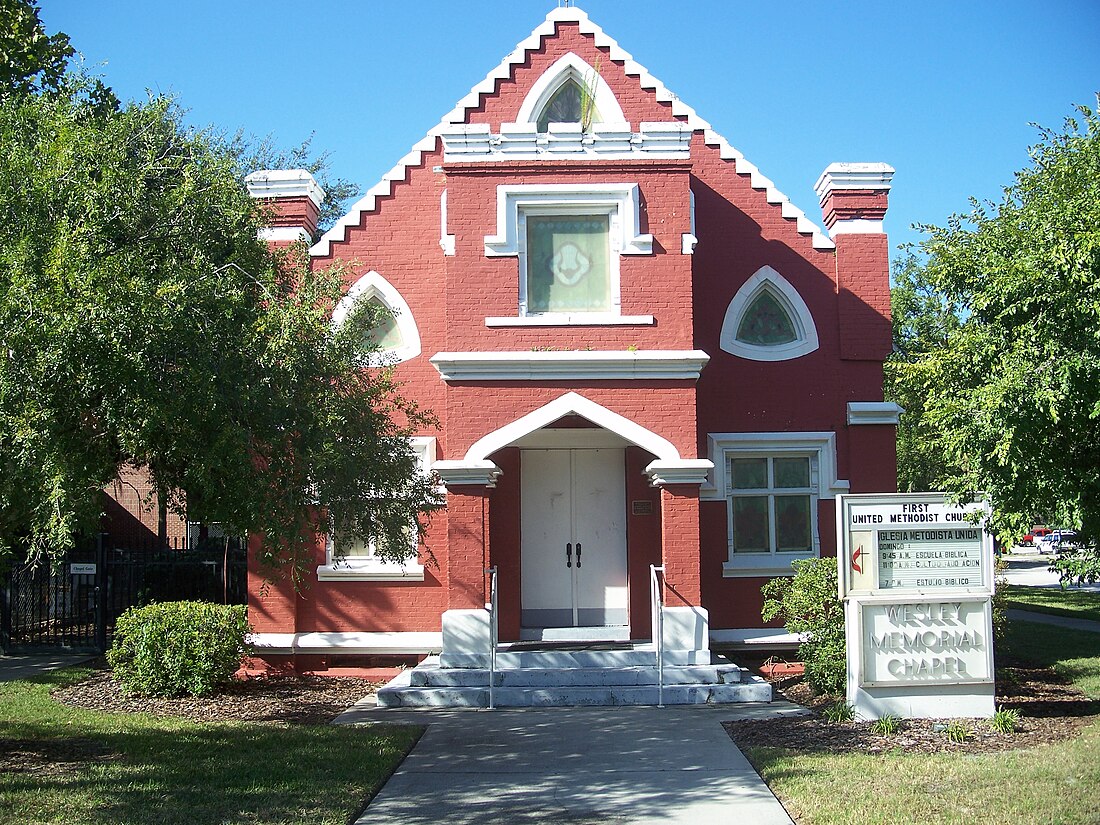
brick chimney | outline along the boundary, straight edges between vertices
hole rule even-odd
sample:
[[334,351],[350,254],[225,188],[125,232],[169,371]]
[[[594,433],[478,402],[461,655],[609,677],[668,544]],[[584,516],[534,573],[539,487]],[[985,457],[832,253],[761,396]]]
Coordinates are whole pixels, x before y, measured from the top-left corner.
[[889,282],[889,246],[882,224],[888,205],[888,196],[894,169],[885,163],[836,163],[828,165],[813,188],[819,197],[826,227],[832,232],[836,245],[836,278],[839,302],[840,352],[844,360],[884,361],[892,346]]
[[245,179],[250,196],[262,201],[272,209],[270,226],[261,231],[261,237],[274,246],[285,246],[301,240],[311,243],[315,240],[320,206],[325,196],[324,191],[308,171],[300,169],[290,170],[264,170],[251,173]]

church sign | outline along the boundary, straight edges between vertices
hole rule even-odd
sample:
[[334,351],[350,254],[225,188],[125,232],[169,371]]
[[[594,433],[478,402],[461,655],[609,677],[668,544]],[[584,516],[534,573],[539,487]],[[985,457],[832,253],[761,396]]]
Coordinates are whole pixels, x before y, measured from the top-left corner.
[[984,502],[965,505],[951,504],[941,493],[838,496],[839,595],[844,602],[848,651],[848,700],[861,718],[878,718],[888,713],[908,717],[987,716],[993,713],[993,669],[991,598],[993,590],[992,539],[983,526],[989,512]]

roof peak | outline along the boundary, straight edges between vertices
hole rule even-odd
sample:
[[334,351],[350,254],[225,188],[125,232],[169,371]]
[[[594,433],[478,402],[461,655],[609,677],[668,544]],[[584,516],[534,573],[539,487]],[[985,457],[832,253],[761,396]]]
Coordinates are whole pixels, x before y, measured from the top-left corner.
[[393,183],[406,180],[409,168],[420,165],[424,153],[435,150],[440,134],[453,124],[465,122],[470,111],[480,106],[482,96],[496,91],[498,81],[511,78],[513,67],[526,61],[528,53],[540,49],[543,37],[555,35],[558,23],[575,22],[579,24],[581,33],[593,37],[597,48],[607,48],[611,61],[623,64],[626,75],[635,76],[643,89],[652,90],[658,101],[670,104],[673,116],[685,119],[691,130],[701,132],[706,145],[717,148],[722,159],[734,163],[736,173],[749,175],[751,188],[766,192],[768,203],[780,207],[783,218],[795,220],[798,233],[812,236],[814,248],[833,249],[835,245],[827,233],[818,226],[750,162],[707,122],[640,64],[581,9],[571,5],[560,5],[551,9],[543,22],[460,100],[425,137],[416,143],[410,152],[355,204],[310,250],[312,256],[323,257],[331,254],[331,243],[345,240],[347,228],[360,224],[363,213],[376,210],[379,197],[391,194]]

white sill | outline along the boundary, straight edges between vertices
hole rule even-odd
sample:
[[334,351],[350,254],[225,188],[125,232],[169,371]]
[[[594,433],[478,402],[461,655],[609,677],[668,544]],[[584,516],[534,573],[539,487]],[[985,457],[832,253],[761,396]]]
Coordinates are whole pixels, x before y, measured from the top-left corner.
[[798,560],[817,558],[815,553],[791,553],[777,554],[765,553],[753,554],[743,553],[735,554],[731,553],[730,559],[723,564],[723,577],[758,577],[791,576],[794,572],[791,563]]
[[486,317],[485,321],[486,327],[515,327],[570,326],[654,325],[654,316],[647,315],[626,316],[608,313],[548,313],[537,315],[510,317]]
[[424,567],[419,563],[410,561],[404,564],[363,560],[350,560],[344,559],[334,564],[318,566],[316,573],[319,581],[424,581]]

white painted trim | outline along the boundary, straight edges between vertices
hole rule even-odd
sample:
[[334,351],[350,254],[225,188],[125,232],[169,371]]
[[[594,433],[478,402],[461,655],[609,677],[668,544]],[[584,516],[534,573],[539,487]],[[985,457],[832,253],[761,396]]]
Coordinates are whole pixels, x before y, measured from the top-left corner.
[[678,462],[682,459],[675,446],[670,442],[638,424],[574,392],[570,392],[484,436],[467,449],[465,462],[485,461],[489,455],[514,443],[530,433],[547,426],[567,415],[578,415],[599,426],[618,434],[627,441],[651,453],[661,461]]
[[882,234],[884,231],[883,221],[879,220],[855,219],[850,220],[839,220],[835,222],[831,230],[834,236],[845,234]]
[[427,631],[388,632],[384,631],[368,632],[353,632],[260,633],[249,634],[249,642],[257,654],[286,654],[323,652],[360,655],[373,654],[379,655],[428,654],[439,652],[442,648],[442,633]]
[[478,84],[422,139],[324,235],[309,251],[316,258],[332,254],[332,243],[345,241],[348,228],[361,225],[364,213],[376,211],[380,198],[392,194],[394,184],[407,179],[409,170],[422,164],[424,153],[435,151],[438,136],[454,124],[466,122],[471,111],[480,107],[483,96],[495,93],[498,81],[511,78],[514,67],[527,61],[530,53],[541,48],[544,37],[553,35],[559,22],[577,23],[582,34],[592,36],[597,47],[608,51],[611,61],[621,64],[626,75],[638,78],[641,88],[652,91],[658,101],[670,104],[673,117],[682,118],[693,132],[701,133],[706,146],[716,148],[721,159],[733,163],[737,174],[748,175],[751,187],[765,192],[768,203],[779,208],[784,219],[794,221],[797,233],[811,236],[814,249],[831,250],[836,248],[828,234],[813,222],[784,194],[706,121],[639,63],[580,9],[575,7],[552,8],[545,20]]
[[865,163],[832,163],[823,171],[813,186],[822,206],[831,192],[839,190],[863,190],[888,191],[891,187],[895,169],[887,164],[879,162]]
[[371,270],[352,285],[334,309],[332,320],[334,327],[341,326],[356,303],[362,301],[378,300],[393,314],[404,343],[399,348],[371,353],[368,362],[372,367],[411,360],[421,354],[421,339],[411,310],[400,292],[376,271]]
[[850,426],[859,425],[898,425],[901,413],[905,410],[899,405],[892,402],[848,402],[847,407],[847,421]]
[[661,486],[677,484],[689,484],[702,485],[707,481],[708,475],[714,468],[713,462],[706,459],[682,459],[678,461],[666,461],[658,460],[649,463],[645,469],[645,473],[649,477],[651,486]]
[[[791,360],[816,351],[819,347],[819,340],[813,316],[805,302],[793,285],[771,266],[763,266],[745,282],[732,299],[726,311],[720,334],[720,346],[723,351],[748,360],[771,362]],[[767,290],[786,310],[795,327],[797,338],[794,342],[773,346],[754,345],[740,341],[736,336],[744,314],[758,296]]]
[[596,73],[594,68],[575,53],[571,52],[564,55],[553,64],[533,83],[516,116],[516,121],[523,123],[536,123],[540,114],[548,101],[567,80],[571,78],[583,88],[588,77],[595,77],[596,88],[595,106],[600,116],[600,122],[611,123],[626,123],[624,114],[613,92],[602,75]]
[[455,251],[456,235],[447,233],[448,224],[447,217],[447,189],[441,193],[440,200],[440,211],[441,227],[440,246],[443,251],[445,256],[455,256]]
[[640,233],[640,195],[637,183],[589,183],[585,184],[530,184],[498,185],[497,190],[497,221],[496,234],[484,237],[486,256],[519,256],[522,246],[519,234],[519,215],[521,211],[540,210],[570,214],[587,214],[610,213],[619,215],[617,238],[615,234],[616,227],[612,226],[612,252],[622,255],[652,255],[653,235]]
[[546,313],[537,315],[521,316],[487,317],[484,324],[488,327],[528,327],[573,326],[654,325],[654,315],[625,316],[608,313]]
[[701,493],[701,499],[724,501],[727,497],[725,470],[726,453],[732,451],[775,454],[786,453],[818,453],[818,498],[825,500],[830,500],[850,489],[849,481],[837,479],[836,436],[834,432],[811,432],[708,433],[708,456],[715,468],[709,482]]
[[803,643],[806,639],[804,634],[790,633],[778,628],[734,628],[732,629],[710,629],[710,638],[712,647],[717,644],[730,644],[738,646],[767,648],[774,647],[795,647]]
[[310,173],[304,169],[293,169],[289,170],[257,170],[244,177],[247,190],[251,198],[288,198],[307,197],[319,208],[325,197],[325,192]]
[[308,243],[312,240],[310,236],[303,227],[266,227],[260,229],[257,234],[259,239],[268,242],[293,242],[304,241]]
[[817,557],[817,553],[763,553],[757,554],[741,553],[735,554],[731,552],[729,558],[723,564],[723,577],[732,578],[789,576],[794,574],[792,562]]
[[646,350],[630,351],[581,351],[530,351],[442,352],[431,357],[430,361],[436,368],[444,381],[489,381],[608,380],[658,379],[671,380],[696,380],[710,357],[701,350],[677,351]]
[[698,243],[698,239],[694,234],[684,233],[682,235],[682,246],[681,253],[684,255],[691,255],[693,254]]
[[667,122],[641,122],[638,131],[632,132],[629,123],[596,123],[585,133],[577,123],[549,123],[546,132],[537,132],[533,123],[501,123],[499,133],[493,134],[487,124],[458,124],[441,131],[445,163],[496,162],[510,162],[526,160],[630,159],[669,160],[690,160],[692,131],[688,125],[677,121]]
[[444,485],[449,488],[454,486],[471,485],[494,487],[496,480],[502,473],[499,467],[492,461],[481,459],[470,459],[469,452],[464,460],[444,460],[436,462],[433,469],[440,477]]

